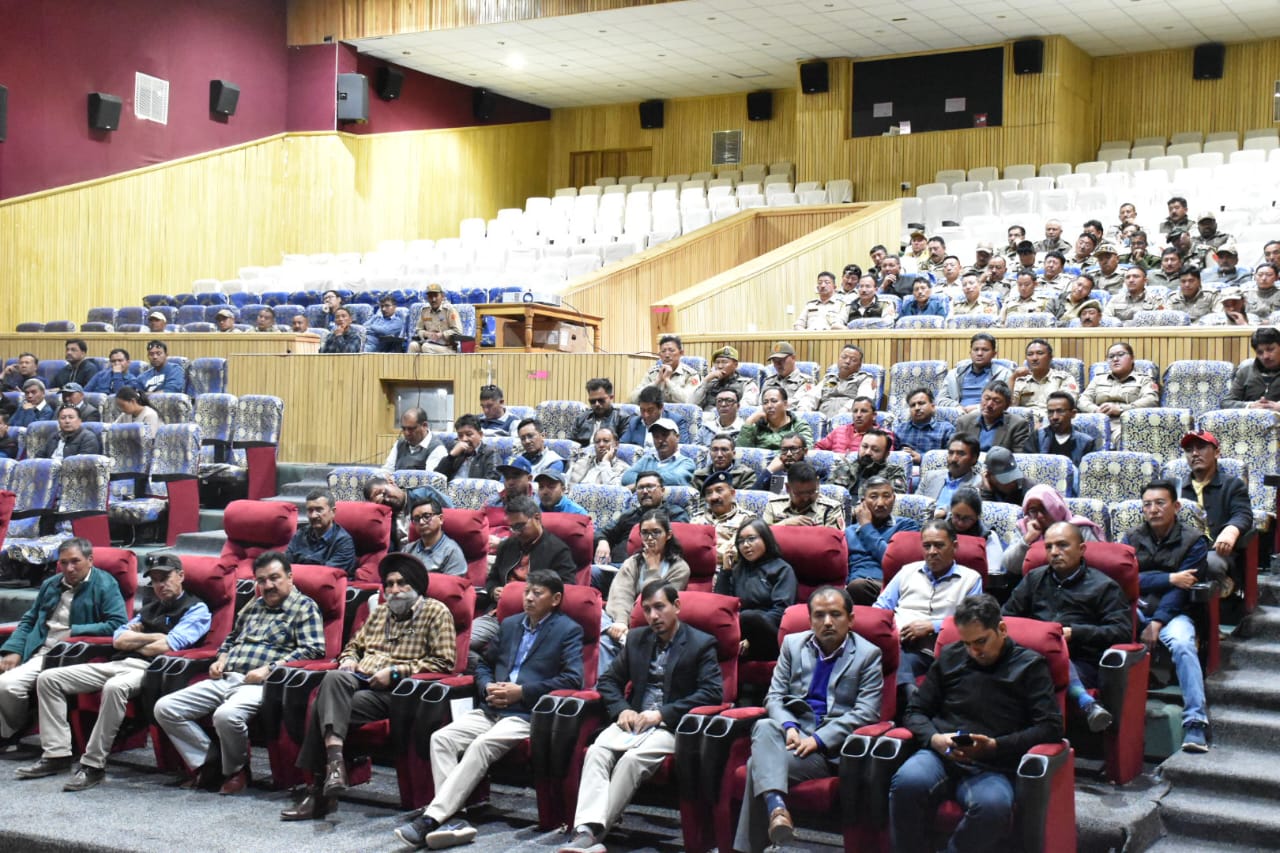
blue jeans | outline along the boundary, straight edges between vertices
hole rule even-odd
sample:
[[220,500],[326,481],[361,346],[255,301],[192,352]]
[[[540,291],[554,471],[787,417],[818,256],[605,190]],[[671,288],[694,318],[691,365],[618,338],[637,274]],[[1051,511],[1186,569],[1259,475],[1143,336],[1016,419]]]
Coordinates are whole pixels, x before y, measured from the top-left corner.
[[[1169,650],[1183,697],[1183,709],[1182,720],[1184,727],[1189,724],[1207,725],[1203,673],[1198,655],[1194,622],[1186,614],[1180,614],[1161,628],[1159,641]],[[1143,618],[1142,623],[1144,627],[1151,620]]]
[[947,853],[978,853],[1002,848],[1010,830],[1014,803],[1014,789],[1010,776],[1003,773],[961,765],[943,758],[931,749],[925,748],[912,755],[892,778],[889,797],[892,849],[897,853],[932,853],[935,849],[930,840],[937,806],[949,795],[954,795],[964,810],[964,816],[946,846]]

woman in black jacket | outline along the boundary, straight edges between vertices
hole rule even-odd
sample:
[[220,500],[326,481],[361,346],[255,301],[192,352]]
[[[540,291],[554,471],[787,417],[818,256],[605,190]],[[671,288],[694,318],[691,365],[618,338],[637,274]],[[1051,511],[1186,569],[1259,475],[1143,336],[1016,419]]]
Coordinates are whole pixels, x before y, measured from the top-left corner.
[[739,619],[742,636],[740,655],[748,660],[775,660],[779,654],[778,633],[782,617],[787,607],[796,602],[797,582],[793,569],[782,557],[776,541],[768,525],[756,517],[739,529],[735,541],[738,558],[731,568],[720,572],[715,583],[714,592],[738,597],[741,603]]

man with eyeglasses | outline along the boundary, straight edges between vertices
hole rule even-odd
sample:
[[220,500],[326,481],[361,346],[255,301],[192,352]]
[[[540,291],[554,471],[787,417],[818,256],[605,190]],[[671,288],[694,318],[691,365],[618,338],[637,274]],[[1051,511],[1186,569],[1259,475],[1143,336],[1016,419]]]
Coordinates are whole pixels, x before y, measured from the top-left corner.
[[1183,751],[1197,753],[1208,752],[1208,722],[1202,670],[1198,656],[1195,625],[1190,614],[1190,589],[1203,580],[1207,570],[1208,541],[1201,531],[1182,524],[1178,518],[1178,485],[1169,480],[1157,480],[1146,485],[1142,492],[1143,523],[1124,534],[1122,541],[1135,549],[1140,571],[1139,623],[1142,627],[1141,640],[1150,650],[1158,641],[1169,650],[1183,697]]
[[713,439],[719,436],[725,436],[735,443],[743,425],[743,420],[739,413],[741,395],[737,389],[726,387],[714,394],[714,408],[704,414],[697,436],[697,443],[703,446],[709,446]]
[[735,414],[736,404],[749,405],[757,405],[759,400],[759,388],[758,383],[741,375],[738,371],[739,365],[739,351],[731,346],[724,346],[712,354],[712,368],[692,392],[690,402],[707,412],[706,418],[711,418],[717,413],[722,395],[727,391],[735,391]]
[[754,489],[762,491],[769,491],[780,494],[784,491],[789,468],[796,463],[804,460],[807,450],[807,442],[802,435],[790,435],[782,439],[778,453],[771,459],[756,478]]
[[627,428],[630,417],[614,406],[614,389],[612,381],[607,378],[598,377],[588,380],[586,384],[588,411],[581,414],[575,419],[570,431],[570,436],[581,445],[585,446],[591,443],[601,428],[611,430],[614,435],[619,435]]
[[613,524],[595,528],[595,563],[619,565],[627,558],[627,543],[631,530],[639,523],[644,513],[652,509],[665,509],[671,522],[689,522],[689,516],[683,506],[665,504],[666,494],[661,475],[656,471],[648,471],[638,475],[635,481],[635,503],[621,513]]
[[803,312],[798,316],[793,325],[794,330],[824,331],[844,328],[847,306],[845,302],[835,297],[836,287],[834,274],[824,270],[817,275],[816,291],[818,298],[806,302]]
[[697,371],[682,362],[683,346],[681,339],[675,335],[668,334],[660,337],[658,350],[659,362],[650,369],[644,378],[631,394],[631,402],[638,403],[640,392],[643,388],[651,386],[658,388],[662,393],[662,401],[670,403],[690,403],[693,392],[702,380]]
[[414,502],[411,512],[411,522],[419,537],[410,543],[402,552],[420,560],[430,572],[462,576],[467,575],[467,563],[459,545],[444,533],[442,508],[439,502],[431,498],[422,498]]
[[405,470],[420,470],[435,471],[440,462],[447,455],[448,450],[440,439],[431,433],[427,413],[420,406],[405,410],[400,420],[401,437],[395,442],[382,466],[388,471]]
[[343,570],[351,579],[355,579],[356,555],[353,538],[335,520],[335,503],[332,493],[325,489],[314,489],[306,495],[307,526],[295,534],[285,551],[289,561],[294,564],[331,566]]
[[791,465],[787,472],[786,493],[769,499],[763,517],[766,523],[772,525],[803,526],[827,526],[842,530],[846,527],[842,503],[820,493],[820,486],[817,472],[811,465],[802,461]]
[[544,471],[551,470],[563,473],[566,469],[566,462],[556,453],[546,448],[545,439],[541,422],[535,418],[526,418],[518,424],[517,435],[523,451],[513,461],[514,466],[525,470],[535,477]]
[[723,435],[713,438],[709,443],[706,467],[695,470],[691,483],[696,492],[701,492],[701,487],[707,477],[714,473],[721,471],[728,473],[736,489],[749,489],[754,486],[757,475],[749,466],[737,462],[735,457],[736,449],[733,439]]

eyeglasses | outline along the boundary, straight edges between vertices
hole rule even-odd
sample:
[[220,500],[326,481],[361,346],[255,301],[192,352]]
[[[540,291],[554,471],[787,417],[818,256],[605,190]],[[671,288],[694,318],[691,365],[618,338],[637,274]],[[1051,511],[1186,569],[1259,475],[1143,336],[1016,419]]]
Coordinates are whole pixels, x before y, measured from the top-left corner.
[[1142,509],[1155,508],[1162,509],[1169,506],[1171,502],[1166,499],[1155,499],[1157,500],[1142,501]]
[[1128,352],[1118,352],[1116,353],[1108,353],[1107,358],[1109,360],[1118,360],[1128,356]]
[[651,492],[659,490],[661,486],[654,484],[644,484],[635,486],[635,492]]
[[517,534],[523,532],[528,526],[529,522],[514,522],[509,524],[509,528],[512,532]]
[[744,545],[761,542],[761,537],[754,535],[745,535],[738,538],[739,545]]
[[439,516],[439,514],[427,512],[412,516],[413,522],[417,524],[426,524]]
[[660,529],[658,530],[640,530],[640,536],[645,539],[656,539],[663,535],[666,532]]

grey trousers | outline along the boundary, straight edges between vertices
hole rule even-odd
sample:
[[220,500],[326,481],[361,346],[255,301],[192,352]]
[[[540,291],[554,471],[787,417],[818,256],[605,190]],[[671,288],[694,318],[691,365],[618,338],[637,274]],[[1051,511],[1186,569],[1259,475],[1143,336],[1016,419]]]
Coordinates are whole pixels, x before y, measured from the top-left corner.
[[25,662],[0,675],[0,737],[10,737],[20,732],[26,727],[30,714],[30,698],[43,665],[43,654],[37,654]]
[[72,736],[67,714],[68,696],[102,690],[101,705],[97,721],[88,740],[80,764],[99,769],[104,768],[117,733],[125,717],[128,701],[138,693],[150,661],[142,658],[130,658],[122,660],[52,668],[41,673],[36,684],[42,748],[45,758],[69,757],[72,753]]
[[803,758],[798,758],[785,747],[785,733],[781,724],[772,719],[765,718],[757,721],[752,731],[752,752],[748,763],[745,790],[734,841],[734,849],[746,853],[763,850],[769,846],[768,831],[769,816],[762,796],[765,792],[774,791],[786,794],[791,782],[828,777],[832,772],[832,766],[820,752],[814,752]]
[[243,674],[228,673],[219,679],[208,679],[161,698],[155,705],[154,714],[156,721],[171,739],[188,767],[194,771],[204,764],[211,740],[196,721],[210,714],[220,743],[222,770],[225,775],[233,775],[248,763],[248,724],[261,705],[263,692],[262,684],[245,685]]

